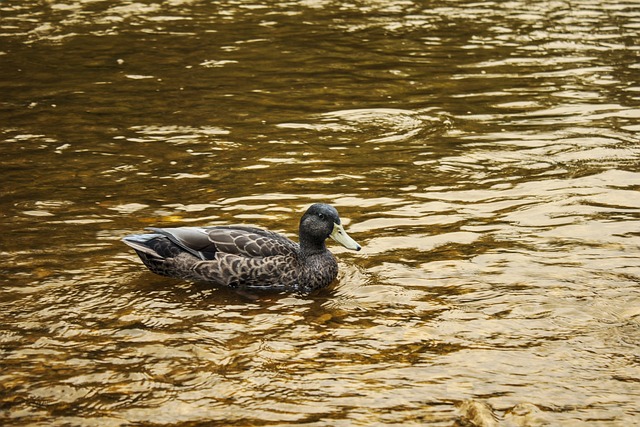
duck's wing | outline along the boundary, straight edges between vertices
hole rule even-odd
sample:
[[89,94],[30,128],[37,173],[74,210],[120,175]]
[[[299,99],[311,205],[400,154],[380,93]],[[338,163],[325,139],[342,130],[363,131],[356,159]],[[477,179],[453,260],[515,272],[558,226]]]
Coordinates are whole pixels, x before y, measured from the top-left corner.
[[253,227],[241,226],[215,226],[213,227],[189,227],[167,228],[148,228],[151,230],[166,237],[172,242],[193,255],[203,260],[213,260],[218,253],[237,255],[248,257],[288,256],[298,251],[298,245],[284,236],[273,232]]
[[257,228],[244,226],[221,226],[206,228],[210,242],[215,245],[219,252],[254,257],[288,256],[298,251],[298,245],[281,234]]

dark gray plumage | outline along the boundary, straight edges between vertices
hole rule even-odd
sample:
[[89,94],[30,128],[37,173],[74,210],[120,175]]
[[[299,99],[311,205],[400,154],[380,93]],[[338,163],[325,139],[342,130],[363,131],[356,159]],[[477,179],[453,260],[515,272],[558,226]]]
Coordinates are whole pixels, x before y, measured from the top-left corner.
[[348,236],[341,224],[337,210],[329,205],[317,203],[311,206],[300,220],[299,233],[300,245],[282,235],[258,228],[245,226],[182,227],[176,228],[148,228],[154,233],[125,236],[122,241],[135,250],[145,265],[153,272],[164,276],[210,283],[230,287],[293,290],[305,293],[328,286],[337,277],[338,267],[335,257],[326,249],[325,241],[329,236],[349,249],[360,250],[360,246]]

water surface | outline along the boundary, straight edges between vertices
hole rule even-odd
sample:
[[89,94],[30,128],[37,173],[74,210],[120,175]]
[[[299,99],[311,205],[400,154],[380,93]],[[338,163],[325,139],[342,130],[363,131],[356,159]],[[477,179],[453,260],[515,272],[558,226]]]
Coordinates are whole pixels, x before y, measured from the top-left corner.
[[[0,420],[12,426],[255,425],[585,425],[626,426],[640,423],[640,107],[640,8],[636,2],[574,1],[510,2],[428,1],[268,1],[264,2],[173,0],[163,2],[28,0],[0,3],[0,148],[2,152],[0,326]],[[311,296],[279,294],[247,295],[152,275],[118,239],[149,226],[249,223],[294,237],[301,212],[318,200],[337,206],[349,232],[364,248],[356,254],[331,245],[340,262],[340,275],[333,287]]]

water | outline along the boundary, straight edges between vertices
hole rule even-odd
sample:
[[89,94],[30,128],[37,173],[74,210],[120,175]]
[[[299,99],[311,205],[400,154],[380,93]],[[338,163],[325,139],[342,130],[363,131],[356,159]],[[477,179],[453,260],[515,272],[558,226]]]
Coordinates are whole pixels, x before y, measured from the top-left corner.
[[[635,2],[576,1],[444,2],[388,1],[218,2],[174,0],[164,2],[58,1],[0,3],[0,124],[3,180],[0,203],[2,221],[0,303],[0,418],[6,426],[228,425],[587,425],[626,426],[640,423],[640,160],[639,5]],[[342,272],[333,288],[308,297],[280,294],[250,296],[148,274],[119,238],[149,226],[249,223],[294,236],[300,214],[315,201],[327,201],[338,207],[349,233],[364,247],[358,254],[332,245]]]

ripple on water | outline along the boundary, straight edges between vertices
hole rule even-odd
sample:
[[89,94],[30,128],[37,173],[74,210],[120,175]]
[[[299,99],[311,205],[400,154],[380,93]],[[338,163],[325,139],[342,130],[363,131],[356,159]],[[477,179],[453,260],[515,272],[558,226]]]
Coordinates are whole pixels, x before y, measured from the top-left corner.
[[416,141],[418,137],[444,131],[451,123],[448,117],[434,109],[428,109],[420,111],[415,111],[386,108],[370,108],[368,109],[344,110],[325,113],[318,116],[318,120],[314,123],[280,123],[278,127],[289,129],[302,129],[315,131],[318,138],[323,138],[323,134],[333,134],[338,133],[343,135],[339,139],[352,141],[363,140],[370,143],[389,144],[404,141]]

